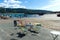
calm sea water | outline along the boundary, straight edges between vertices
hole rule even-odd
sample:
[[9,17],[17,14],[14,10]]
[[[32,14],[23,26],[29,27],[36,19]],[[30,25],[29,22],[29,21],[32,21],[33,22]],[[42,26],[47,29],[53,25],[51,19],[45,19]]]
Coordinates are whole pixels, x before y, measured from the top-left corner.
[[23,17],[38,17],[40,16],[36,14],[32,15],[28,14],[29,15],[22,13],[0,13],[1,16],[8,16],[13,18],[14,17],[22,18]]

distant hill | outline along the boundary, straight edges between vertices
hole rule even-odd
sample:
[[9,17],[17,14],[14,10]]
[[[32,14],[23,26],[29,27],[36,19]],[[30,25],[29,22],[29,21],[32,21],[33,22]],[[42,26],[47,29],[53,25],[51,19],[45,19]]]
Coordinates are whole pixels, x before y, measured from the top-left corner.
[[48,13],[52,13],[52,11],[42,10],[36,10],[30,9],[18,8],[0,8],[0,13],[20,13],[31,14],[38,14],[42,15]]

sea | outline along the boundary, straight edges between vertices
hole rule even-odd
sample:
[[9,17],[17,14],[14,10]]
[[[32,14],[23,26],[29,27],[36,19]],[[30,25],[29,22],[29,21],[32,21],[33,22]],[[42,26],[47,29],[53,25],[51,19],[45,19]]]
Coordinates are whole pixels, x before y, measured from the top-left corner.
[[29,17],[39,17],[39,15],[37,14],[30,14],[18,13],[0,13],[0,16],[8,16],[12,18],[16,18],[14,17],[18,18]]
[[46,14],[42,15],[34,14],[30,14],[18,13],[0,13],[0,16],[7,16],[13,18],[38,18],[49,19],[49,20],[52,19],[59,19],[60,21],[60,17],[57,17],[57,14]]

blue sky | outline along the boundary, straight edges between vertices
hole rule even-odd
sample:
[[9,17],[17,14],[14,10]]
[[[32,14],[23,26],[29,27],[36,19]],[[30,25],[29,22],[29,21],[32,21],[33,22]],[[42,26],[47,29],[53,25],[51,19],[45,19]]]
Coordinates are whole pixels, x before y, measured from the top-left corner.
[[34,9],[39,9],[42,10],[40,9],[45,10],[58,11],[60,11],[59,7],[60,9],[60,0],[0,0],[0,7],[11,8],[21,8]]
[[25,3],[21,4],[27,6],[25,7],[32,9],[30,8],[34,9],[42,7],[46,5],[48,5],[46,4],[50,2],[47,0],[43,1],[45,0],[31,0],[33,1],[29,0],[20,0]]

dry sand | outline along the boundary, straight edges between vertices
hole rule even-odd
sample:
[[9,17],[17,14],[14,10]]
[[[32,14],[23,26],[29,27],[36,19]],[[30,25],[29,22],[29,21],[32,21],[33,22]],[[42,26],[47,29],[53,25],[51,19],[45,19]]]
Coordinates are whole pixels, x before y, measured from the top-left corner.
[[46,14],[44,15],[39,18],[40,17],[36,18],[23,18],[23,20],[25,20],[29,21],[33,23],[37,23],[35,22],[41,23],[43,27],[51,29],[58,30],[60,31],[60,17],[56,17],[58,16],[55,14]]
[[[55,16],[51,15],[50,16],[49,18],[47,15],[45,15],[40,18],[21,18],[21,20],[23,20],[25,22],[37,23],[41,23],[43,27],[51,29],[58,30],[60,31],[60,17],[56,17],[56,14],[53,15]],[[13,21],[15,19],[10,19],[6,20],[0,20],[0,23],[5,23]],[[51,16],[52,16],[52,17],[51,18]]]
[[43,20],[45,19],[33,18],[24,18],[21,20],[27,21],[33,23],[41,23],[41,24],[43,27],[51,29],[60,31],[60,20],[45,20],[47,19]]

